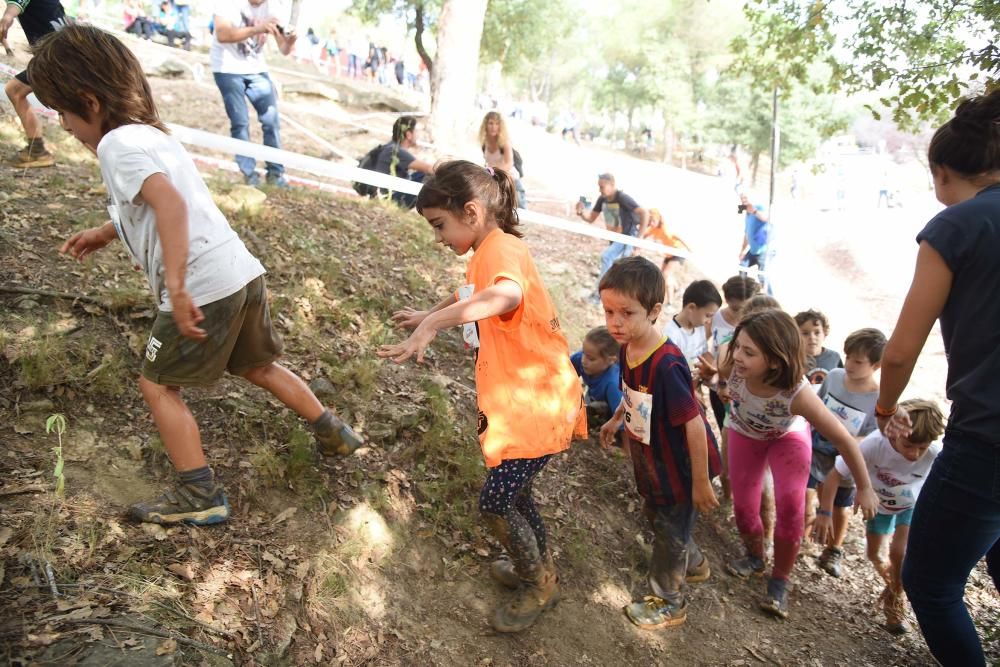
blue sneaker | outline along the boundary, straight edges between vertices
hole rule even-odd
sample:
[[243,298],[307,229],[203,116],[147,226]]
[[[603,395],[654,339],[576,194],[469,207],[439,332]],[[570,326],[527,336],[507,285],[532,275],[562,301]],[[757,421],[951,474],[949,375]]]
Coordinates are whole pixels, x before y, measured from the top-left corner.
[[252,187],[256,187],[260,185],[260,181],[259,174],[255,171],[248,175],[244,175],[245,184]]
[[224,522],[229,518],[231,511],[228,501],[221,485],[215,485],[211,491],[207,492],[195,485],[181,483],[155,500],[134,504],[128,508],[128,516],[135,521],[162,524],[170,524],[185,523],[193,525],[210,525]]

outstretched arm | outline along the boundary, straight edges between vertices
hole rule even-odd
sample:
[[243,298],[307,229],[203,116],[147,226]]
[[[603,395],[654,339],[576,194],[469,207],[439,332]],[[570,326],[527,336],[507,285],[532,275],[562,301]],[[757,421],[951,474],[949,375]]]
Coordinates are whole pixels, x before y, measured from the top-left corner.
[[[919,248],[914,277],[897,322],[883,355],[879,396],[877,404],[883,411],[892,411],[908,383],[920,353],[935,321],[939,316],[949,295],[953,280],[953,274],[941,255],[927,242],[922,241]],[[891,421],[888,417],[879,419],[879,425],[884,434],[888,426],[891,435],[905,434],[909,426],[909,418],[903,413],[898,413]]]
[[377,352],[378,356],[401,363],[415,355],[418,362],[422,362],[425,350],[440,330],[461,324],[478,321],[505,314],[515,310],[523,301],[523,293],[519,284],[511,280],[502,280],[496,284],[475,294],[470,298],[456,302],[426,316],[407,340],[395,345],[383,345]]
[[857,442],[849,433],[843,425],[824,404],[815,392],[806,387],[796,395],[791,407],[793,413],[802,416],[836,448],[848,467],[858,490],[856,506],[861,508],[865,519],[871,519],[877,511],[878,501],[873,491],[864,460]]

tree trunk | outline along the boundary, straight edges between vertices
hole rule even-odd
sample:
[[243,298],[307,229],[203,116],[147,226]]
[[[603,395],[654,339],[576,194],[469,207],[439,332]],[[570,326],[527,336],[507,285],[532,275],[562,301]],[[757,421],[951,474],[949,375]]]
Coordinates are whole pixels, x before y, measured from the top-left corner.
[[444,0],[437,26],[437,49],[431,83],[431,107],[429,129],[434,142],[444,151],[453,151],[468,142],[468,135],[475,95],[481,37],[487,4],[487,0]]
[[761,152],[757,151],[752,154],[751,163],[751,186],[756,188],[757,180],[758,170]]
[[424,7],[423,3],[418,3],[415,8],[415,45],[417,52],[422,60],[427,69],[429,75],[433,75],[433,62],[426,50],[423,40],[423,35],[425,28],[425,22]]

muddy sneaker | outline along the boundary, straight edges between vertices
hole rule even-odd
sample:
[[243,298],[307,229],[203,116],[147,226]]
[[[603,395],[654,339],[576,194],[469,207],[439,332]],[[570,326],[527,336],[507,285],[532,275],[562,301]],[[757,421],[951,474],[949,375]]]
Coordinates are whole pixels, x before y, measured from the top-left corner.
[[726,570],[732,575],[742,579],[746,579],[754,575],[759,575],[763,573],[766,565],[762,559],[748,554],[741,558],[732,560],[726,564]]
[[209,525],[221,523],[228,519],[231,511],[225,494],[221,485],[215,485],[211,492],[207,493],[193,484],[178,484],[175,488],[154,500],[135,504],[129,507],[128,516],[135,521],[162,524],[185,523],[195,525]]
[[37,144],[31,143],[16,153],[12,161],[13,166],[20,168],[37,168],[53,166],[55,163],[54,157],[48,150],[43,147],[38,147]]
[[527,579],[523,580],[511,599],[497,609],[492,620],[492,627],[499,632],[512,633],[521,631],[531,626],[543,612],[554,606],[559,600],[558,577],[552,564],[540,564],[533,567]]
[[631,622],[643,629],[656,629],[679,626],[685,622],[687,607],[686,602],[680,605],[675,604],[656,596],[645,596],[641,602],[634,602],[623,609]]
[[701,563],[695,566],[689,566],[686,575],[686,583],[699,583],[708,580],[711,574],[711,570],[707,558],[703,557]]
[[787,586],[787,581],[772,578],[768,578],[767,593],[764,599],[760,603],[760,608],[764,611],[780,618],[784,619],[788,617]]
[[489,574],[491,578],[505,587],[512,590],[517,589],[520,584],[520,580],[513,564],[509,559],[499,559],[491,563]]
[[269,186],[281,189],[292,189],[292,186],[284,176],[275,176],[268,174],[266,177],[266,182]]
[[351,454],[363,445],[364,441],[355,431],[336,416],[330,413],[329,430],[326,424],[315,430],[314,436],[319,446],[319,451],[326,456],[347,456]]
[[878,601],[879,606],[883,608],[886,618],[885,629],[893,635],[902,635],[909,632],[909,627],[905,619],[905,603],[902,591],[894,592],[887,585],[881,595]]
[[819,566],[830,575],[838,578],[842,576],[842,571],[843,551],[835,547],[826,547],[821,554],[818,559]]

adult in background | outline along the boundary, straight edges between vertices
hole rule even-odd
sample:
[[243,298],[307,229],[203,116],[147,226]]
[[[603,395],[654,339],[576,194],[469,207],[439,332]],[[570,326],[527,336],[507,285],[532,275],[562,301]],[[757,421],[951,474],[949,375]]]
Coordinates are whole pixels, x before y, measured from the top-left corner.
[[770,254],[771,228],[765,205],[759,204],[754,204],[745,193],[741,193],[738,211],[745,214],[744,229],[744,235],[739,255],[740,265],[747,268],[757,267],[759,281],[769,295],[773,294],[771,283],[766,272]]
[[976,667],[986,664],[980,640],[962,597],[972,567],[985,555],[989,574],[1000,592],[1000,400],[1000,300],[990,296],[1000,292],[997,249],[1000,245],[1000,89],[987,95],[969,99],[959,104],[954,117],[938,129],[930,142],[928,156],[937,198],[947,208],[934,217],[917,236],[919,247],[914,278],[894,331],[885,349],[876,412],[880,428],[887,437],[908,436],[912,424],[897,402],[906,387],[935,320],[939,320],[948,363],[947,397],[953,402],[941,453],[936,459],[916,503],[902,575],[903,584],[931,653],[944,666]]
[[518,157],[511,143],[506,124],[501,114],[496,111],[491,111],[484,115],[479,132],[479,138],[485,162],[488,167],[501,169],[513,178],[520,208],[526,208],[526,193],[522,183]]
[[[4,85],[4,90],[17,114],[26,135],[27,145],[15,154],[10,161],[13,166],[20,168],[46,167],[54,164],[54,156],[46,149],[41,125],[28,100],[32,88],[26,70],[18,73]],[[8,0],[0,20],[0,41],[5,41],[15,18],[19,21],[29,45],[34,45],[41,37],[58,29],[66,24],[65,12],[59,0]]]
[[[392,131],[392,140],[380,148],[375,165],[375,171],[397,177],[422,182],[425,176],[433,173],[433,164],[417,159],[409,150],[417,146],[417,119],[412,116],[401,116],[395,121]],[[399,192],[382,190],[382,194],[389,194],[394,202],[405,208],[412,208],[417,195]]]
[[[649,218],[649,212],[638,204],[633,198],[617,188],[614,176],[608,172],[598,176],[598,184],[600,195],[592,208],[586,211],[583,200],[576,204],[576,214],[587,222],[592,223],[603,213],[607,229],[627,236],[640,237],[645,233]],[[615,261],[631,254],[631,246],[613,240],[601,254],[600,270],[597,280],[598,285],[603,276]],[[590,301],[600,304],[599,291],[595,289]]]
[[[249,118],[247,100],[253,105],[263,130],[263,143],[274,148],[281,148],[277,94],[270,78],[263,50],[269,36],[275,39],[281,53],[288,56],[296,40],[295,34],[282,28],[278,19],[271,12],[268,0],[220,0],[215,6],[213,40],[210,52],[210,64],[231,124],[231,137],[243,140],[249,140]],[[259,185],[255,158],[246,156],[236,156],[236,161],[248,185]],[[266,179],[268,184],[287,188],[283,164],[266,162]]]

